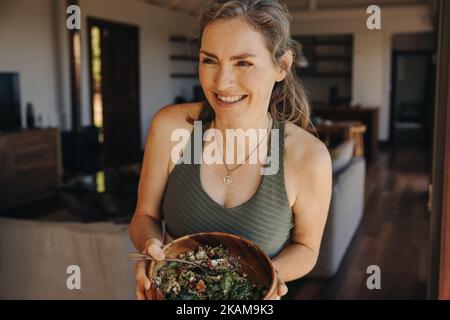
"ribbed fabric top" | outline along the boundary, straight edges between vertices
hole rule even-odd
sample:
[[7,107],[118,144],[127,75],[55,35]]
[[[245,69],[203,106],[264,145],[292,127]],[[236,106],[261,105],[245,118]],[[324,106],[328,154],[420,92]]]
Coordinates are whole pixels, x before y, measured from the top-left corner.
[[[181,163],[176,165],[170,174],[163,197],[162,208],[168,231],[173,237],[179,237],[193,233],[218,231],[236,234],[254,242],[272,258],[286,245],[290,237],[290,232],[293,227],[293,215],[286,193],[284,174],[284,124],[274,120],[272,129],[279,129],[279,158],[274,157],[273,161],[278,161],[278,173],[271,175],[263,175],[259,186],[255,194],[247,201],[237,206],[230,208],[225,208],[210,197],[202,187],[200,179],[200,164],[191,164]],[[189,142],[193,145],[193,133]],[[239,174],[238,170],[233,172],[233,175]],[[269,157],[272,148],[269,146]],[[205,125],[202,130],[206,130]]]

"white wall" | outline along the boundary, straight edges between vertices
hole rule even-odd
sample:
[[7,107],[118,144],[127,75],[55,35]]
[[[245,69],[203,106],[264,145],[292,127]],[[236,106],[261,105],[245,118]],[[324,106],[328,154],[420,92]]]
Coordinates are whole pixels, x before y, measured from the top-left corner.
[[22,125],[25,126],[25,106],[29,101],[33,104],[36,115],[42,115],[43,126],[55,126],[59,125],[57,78],[55,47],[52,13],[52,0],[0,0],[0,71],[14,71],[20,73],[20,81],[22,116]]
[[292,34],[299,35],[342,34],[354,34],[354,49],[352,88],[352,102],[367,106],[380,107],[380,116],[379,139],[385,142],[389,137],[389,129],[391,70],[392,34],[428,32],[433,30],[429,6],[395,7],[381,7],[381,30],[368,30],[366,26],[366,20],[369,16],[364,9],[308,11],[293,12]]
[[353,91],[352,103],[359,103],[364,106],[382,106],[383,102],[383,74],[385,62],[383,58],[383,53],[385,49],[384,44],[384,34],[380,32],[370,33],[361,32],[354,34],[353,63],[353,70],[352,85]]
[[[189,32],[193,22],[193,17],[183,13],[175,12],[159,7],[135,1],[111,0],[79,0],[82,13],[82,57],[88,57],[87,17],[95,17],[139,26],[140,46],[140,82],[141,140],[142,148],[145,144],[148,128],[153,114],[165,105],[172,103],[175,93],[170,78],[171,63],[169,59],[169,35],[174,34],[181,34]],[[90,125],[89,69],[86,58],[84,58],[82,64],[82,88],[81,92],[82,110],[82,125]]]

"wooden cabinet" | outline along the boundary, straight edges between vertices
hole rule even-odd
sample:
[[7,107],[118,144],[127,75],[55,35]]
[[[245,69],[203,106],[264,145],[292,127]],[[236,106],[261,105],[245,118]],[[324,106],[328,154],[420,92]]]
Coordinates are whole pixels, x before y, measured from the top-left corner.
[[303,62],[303,66],[297,65],[295,69],[298,77],[302,80],[305,87],[309,93],[313,102],[317,102],[326,103],[330,105],[338,105],[342,103],[349,104],[351,100],[351,86],[353,59],[353,35],[349,34],[343,34],[341,35],[310,35],[294,36],[294,39],[298,41],[301,45],[303,54],[306,59],[298,59]]
[[27,130],[14,133],[4,133],[0,134],[0,210],[3,210],[24,204],[52,194],[60,185],[62,173],[60,143],[60,133],[59,129],[41,129],[37,130]]
[[333,35],[311,36],[293,36],[293,38],[301,44],[303,49],[303,52],[308,62],[308,67],[297,70],[301,77],[316,77],[347,78],[348,82],[351,78],[352,72],[353,36],[351,34],[345,35]]
[[[172,68],[171,66],[172,71],[170,75],[171,78],[192,79],[198,79],[198,55],[199,47],[198,42],[194,41],[189,41],[189,39],[183,36],[172,36],[169,38],[170,44],[170,57]],[[182,64],[174,63],[175,62],[182,62]]]

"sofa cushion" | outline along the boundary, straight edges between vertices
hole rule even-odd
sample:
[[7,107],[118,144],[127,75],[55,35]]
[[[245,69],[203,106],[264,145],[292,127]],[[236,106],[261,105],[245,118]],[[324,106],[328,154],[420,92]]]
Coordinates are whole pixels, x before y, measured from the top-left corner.
[[332,161],[332,167],[333,175],[337,174],[346,168],[349,164],[353,156],[354,152],[354,144],[353,140],[347,140],[331,150],[330,153]]
[[[0,218],[0,299],[135,299],[135,287],[134,264],[128,258],[128,253],[135,251],[129,237],[127,224],[95,223],[47,222]],[[67,280],[70,275],[66,273],[69,265],[78,265],[81,270],[81,290],[68,290],[67,285]]]

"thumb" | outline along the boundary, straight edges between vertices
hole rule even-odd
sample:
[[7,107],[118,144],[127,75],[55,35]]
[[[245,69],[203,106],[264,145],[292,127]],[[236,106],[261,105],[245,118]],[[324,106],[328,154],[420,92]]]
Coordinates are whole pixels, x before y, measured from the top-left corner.
[[165,259],[165,255],[161,247],[162,247],[162,243],[159,241],[155,239],[154,239],[150,241],[149,241],[146,248],[147,253],[155,259],[158,260],[163,260]]
[[147,251],[149,255],[151,255],[154,259],[159,260],[163,260],[165,259],[165,255],[163,251],[160,247],[156,247],[155,245],[152,245],[148,247]]
[[286,295],[288,291],[288,288],[284,281],[279,277],[277,277],[278,281],[278,286],[277,293],[279,297]]

